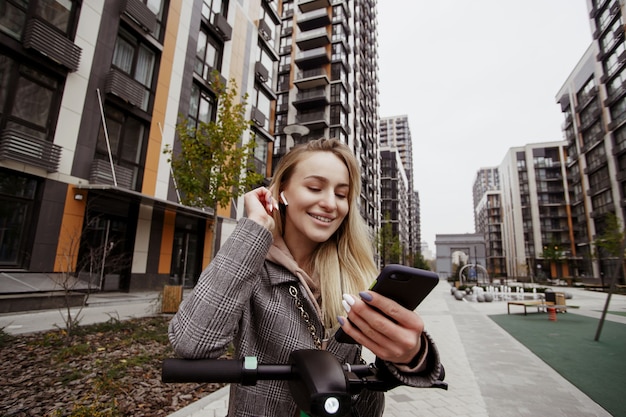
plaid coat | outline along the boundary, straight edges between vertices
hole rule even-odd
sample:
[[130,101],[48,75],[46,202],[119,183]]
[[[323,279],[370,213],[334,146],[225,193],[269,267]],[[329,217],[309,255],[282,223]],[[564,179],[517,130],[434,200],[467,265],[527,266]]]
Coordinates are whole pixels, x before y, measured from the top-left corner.
[[[259,363],[286,363],[291,352],[298,349],[315,349],[315,343],[290,290],[293,285],[298,289],[298,295],[316,330],[316,334],[323,338],[324,328],[314,306],[298,278],[286,269],[265,259],[273,241],[271,233],[253,221],[243,217],[210,265],[203,272],[191,295],[185,298],[169,326],[169,337],[176,354],[185,358],[216,358],[223,354],[231,342],[235,345],[235,357],[256,356]],[[291,417],[296,415],[297,410],[286,381],[260,381],[254,386],[231,385],[229,416],[254,416]],[[431,386],[436,383],[441,371],[437,352],[429,337],[429,371],[418,375],[403,374],[388,363],[388,368],[404,384],[423,387]],[[384,408],[384,397],[383,393],[364,390],[353,398],[353,416],[372,417],[381,416]],[[327,348],[343,363],[360,363],[361,347],[357,345],[341,344],[330,338]]]

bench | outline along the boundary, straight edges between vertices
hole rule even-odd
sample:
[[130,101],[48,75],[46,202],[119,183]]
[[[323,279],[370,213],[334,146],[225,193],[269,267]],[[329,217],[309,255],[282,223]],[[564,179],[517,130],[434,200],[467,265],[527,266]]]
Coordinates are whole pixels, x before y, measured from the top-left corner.
[[534,300],[532,301],[508,301],[507,304],[507,311],[509,315],[510,313],[510,306],[513,305],[523,306],[524,308],[524,315],[527,315],[527,307],[537,307],[539,313],[540,309],[538,308],[543,305],[545,305],[545,301],[541,300]]

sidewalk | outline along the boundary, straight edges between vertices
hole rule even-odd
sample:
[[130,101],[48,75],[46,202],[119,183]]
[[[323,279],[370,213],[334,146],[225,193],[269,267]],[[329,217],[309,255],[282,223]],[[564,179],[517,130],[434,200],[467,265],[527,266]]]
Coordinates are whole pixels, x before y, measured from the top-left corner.
[[[385,417],[412,417],[416,415],[431,417],[537,416],[542,415],[575,417],[610,416],[607,412],[493,322],[487,315],[507,313],[506,303],[502,301],[487,303],[457,301],[450,293],[450,285],[442,280],[437,287],[418,309],[426,324],[426,329],[435,339],[446,370],[446,381],[450,385],[448,390],[399,387],[386,394]],[[173,417],[213,417],[226,416],[228,400],[228,386],[168,416]],[[607,295],[571,288],[560,289],[572,293],[574,297],[567,303],[581,307],[569,311],[599,318]],[[626,297],[613,295],[610,310],[626,312]],[[626,317],[608,314],[607,319],[626,323]]]
[[[486,303],[459,301],[451,296],[449,283],[442,281],[418,309],[426,324],[426,330],[434,337],[446,368],[446,379],[450,390],[399,387],[387,393],[385,417],[416,416],[448,417],[455,416],[532,416],[542,415],[559,416],[611,416],[607,412],[494,323],[488,316],[494,314],[506,314],[506,303],[501,301]],[[90,295],[88,306],[82,310],[82,324],[107,321],[112,317],[120,320],[151,315],[159,311],[158,292],[139,293],[104,293]],[[0,325],[7,333],[18,334],[42,331],[64,325],[58,309],[11,314],[0,314]],[[224,388],[170,415],[169,417],[200,417],[225,416],[228,402],[228,389]],[[600,318],[607,294],[572,288],[559,289],[574,294],[568,304],[579,306],[566,314],[580,314]],[[611,300],[610,311],[626,312],[626,296],[614,295]],[[626,316],[608,314],[606,319],[626,323]]]

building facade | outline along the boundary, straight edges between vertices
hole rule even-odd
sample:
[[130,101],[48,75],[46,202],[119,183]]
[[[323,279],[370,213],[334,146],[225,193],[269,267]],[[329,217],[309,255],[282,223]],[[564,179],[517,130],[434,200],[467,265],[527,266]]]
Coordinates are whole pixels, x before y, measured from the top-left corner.
[[506,270],[509,277],[533,277],[537,275],[550,278],[570,277],[575,263],[575,243],[573,236],[570,209],[570,198],[566,170],[565,141],[536,143],[510,149],[499,168],[501,189],[502,237],[503,250],[506,261]]
[[502,208],[501,201],[502,195],[500,184],[499,170],[496,166],[487,168],[482,168],[478,170],[473,186],[473,199],[475,226],[476,233],[483,233],[486,250],[486,268],[490,277],[498,277],[507,275],[506,265],[503,246],[502,225]]
[[[381,159],[385,159],[382,156],[382,150],[388,150],[398,153],[402,166],[397,169],[403,169],[407,184],[406,198],[408,201],[407,233],[408,237],[407,245],[405,250],[409,257],[416,253],[421,252],[421,234],[419,193],[414,188],[413,171],[414,173],[413,158],[413,144],[407,115],[382,117],[380,121],[380,135]],[[384,223],[384,216],[385,210],[382,208],[382,220]],[[381,178],[381,185],[385,181]]]
[[[93,285],[101,289],[120,290],[158,288],[167,283],[191,285],[212,254],[212,213],[179,205],[164,147],[168,145],[176,149],[175,130],[181,116],[193,124],[214,119],[216,115],[216,96],[209,81],[214,70],[226,81],[234,80],[242,96],[247,93],[249,117],[256,125],[241,138],[246,143],[254,133],[256,143],[256,170],[269,176],[273,138],[274,84],[275,63],[278,59],[280,2],[265,0],[238,2],[223,0],[153,0],[3,1],[0,23],[0,220],[0,270],[10,274],[87,274]],[[236,201],[228,208],[219,210],[218,235],[232,226],[226,219],[238,217],[243,209]]]
[[376,233],[380,224],[380,159],[378,133],[378,91],[376,25],[376,0],[282,0],[278,71],[277,76],[273,158],[276,163],[294,144],[323,137],[336,138],[349,145],[361,163],[362,187],[360,210],[372,233]]
[[574,236],[576,241],[577,271],[578,276],[602,278],[612,275],[615,270],[620,270],[616,257],[597,247],[594,242],[607,231],[609,215],[614,215],[624,226],[626,201],[626,89],[624,80],[626,76],[626,45],[624,37],[624,2],[616,0],[587,0],[593,41],[558,93],[556,98],[564,114],[563,132],[568,145],[568,175],[572,184],[572,211],[574,222]]

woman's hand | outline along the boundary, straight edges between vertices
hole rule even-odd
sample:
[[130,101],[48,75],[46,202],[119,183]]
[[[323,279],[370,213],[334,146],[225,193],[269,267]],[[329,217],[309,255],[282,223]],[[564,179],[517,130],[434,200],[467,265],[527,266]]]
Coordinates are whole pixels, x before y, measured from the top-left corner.
[[[421,335],[424,329],[424,323],[420,316],[413,311],[407,309],[390,299],[371,291],[360,292],[360,298],[345,293],[343,304],[350,321],[340,318],[343,322],[342,329],[358,343],[366,347],[379,358],[397,364],[406,364],[412,361],[420,350],[421,344]],[[373,307],[381,311],[376,311]]]
[[270,232],[274,232],[275,223],[272,214],[273,210],[278,210],[278,203],[273,199],[271,190],[264,187],[260,187],[249,192],[244,195],[244,206],[247,213],[247,217],[269,230]]

